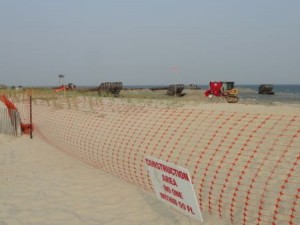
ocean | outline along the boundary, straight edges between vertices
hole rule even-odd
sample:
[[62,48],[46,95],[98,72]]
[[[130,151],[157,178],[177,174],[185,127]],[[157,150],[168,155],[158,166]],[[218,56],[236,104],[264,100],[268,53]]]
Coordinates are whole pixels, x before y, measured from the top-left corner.
[[[240,91],[238,97],[239,95],[239,102],[252,103],[270,103],[268,104],[279,103],[300,104],[300,84],[293,85],[289,85],[273,84],[273,88],[274,94],[272,95],[258,94],[259,85],[235,85],[235,89],[236,88]],[[199,85],[200,88],[205,90],[208,89],[208,85]]]
[[259,85],[236,85],[236,88],[241,90],[239,95],[240,101],[250,102],[249,101],[256,103],[254,102],[260,103],[258,102],[267,103],[283,103],[296,104],[300,104],[300,85],[273,85],[273,89],[274,93],[273,95],[258,94],[258,91]]

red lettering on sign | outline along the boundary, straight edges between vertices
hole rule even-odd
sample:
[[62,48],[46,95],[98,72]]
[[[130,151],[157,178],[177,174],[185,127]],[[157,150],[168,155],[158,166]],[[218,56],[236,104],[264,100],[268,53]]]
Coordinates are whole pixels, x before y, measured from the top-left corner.
[[178,206],[178,204],[176,200],[176,199],[173,198],[165,194],[160,192],[160,194],[161,198],[167,201],[176,206]]
[[178,204],[181,209],[186,210],[186,205],[183,203],[178,201]]
[[160,170],[169,174],[175,176],[184,180],[189,181],[189,179],[188,174],[170,166],[166,165],[163,164],[146,158],[146,161],[147,165],[159,170]]
[[169,193],[171,193],[172,192],[170,187],[169,187],[165,185],[163,185],[164,190]]
[[182,193],[176,190],[172,189],[172,192],[175,197],[179,197],[179,198],[183,199]]
[[192,208],[193,207],[191,207],[187,205],[187,211],[194,215],[196,214],[194,213]]
[[163,181],[177,187],[177,183],[176,183],[175,179],[172,178],[165,175],[162,175],[162,177]]

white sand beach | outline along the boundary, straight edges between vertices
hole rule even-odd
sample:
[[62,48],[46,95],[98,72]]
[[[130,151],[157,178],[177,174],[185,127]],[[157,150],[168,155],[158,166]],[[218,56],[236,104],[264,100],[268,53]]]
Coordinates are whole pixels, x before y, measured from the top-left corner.
[[[120,224],[124,225],[143,224],[155,225],[179,224],[200,224],[200,221],[188,218],[157,199],[153,191],[145,169],[144,156],[149,155],[177,164],[189,170],[196,194],[202,213],[205,225],[254,224],[298,224],[300,217],[296,212],[300,212],[299,171],[300,164],[299,141],[300,110],[298,105],[258,105],[215,103],[201,103],[197,105],[183,104],[179,106],[140,102],[105,101],[76,99],[76,103],[62,99],[51,102],[41,99],[36,100],[33,105],[35,130],[33,140],[27,134],[20,137],[0,136],[0,225],[71,224],[92,224],[103,225]],[[23,101],[15,102],[24,121],[28,121],[28,104]]]
[[288,1],[137,1],[81,1],[5,0],[0,3],[1,30],[0,75],[0,225],[300,225],[300,0]]
[[[156,196],[109,174],[81,162],[53,147],[37,137],[31,139],[27,134],[20,137],[12,137],[0,134],[0,225],[109,225],[120,224],[124,225],[147,224],[151,225],[156,224],[166,225],[177,224],[199,224],[199,221],[191,220],[157,200]],[[214,221],[211,217],[208,224],[221,224],[218,219]]]

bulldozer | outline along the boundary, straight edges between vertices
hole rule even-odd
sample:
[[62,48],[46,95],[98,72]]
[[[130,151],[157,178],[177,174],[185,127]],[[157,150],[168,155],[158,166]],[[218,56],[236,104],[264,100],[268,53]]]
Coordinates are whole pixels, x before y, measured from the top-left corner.
[[106,83],[101,83],[99,87],[97,88],[98,94],[99,95],[106,95],[110,94],[114,96],[115,97],[119,97],[120,91],[121,91],[123,87],[123,83],[121,82],[104,82]]

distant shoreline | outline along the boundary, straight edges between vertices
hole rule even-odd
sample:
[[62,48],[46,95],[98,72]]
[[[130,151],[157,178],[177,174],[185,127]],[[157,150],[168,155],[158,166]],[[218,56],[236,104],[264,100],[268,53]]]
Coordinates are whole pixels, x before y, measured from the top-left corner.
[[[300,84],[274,84],[273,83],[275,92],[281,91],[284,90],[284,92],[288,92],[287,90],[291,89],[292,92],[299,92],[300,94]],[[124,89],[141,89],[162,88],[167,87],[172,84],[166,84],[152,85],[153,84],[146,85],[148,84],[142,85],[125,85],[123,84]],[[235,84],[236,89],[237,88],[249,88],[254,90],[257,91],[260,84]],[[35,85],[33,86],[22,86],[20,87],[26,88],[54,88],[60,86],[58,85]],[[192,84],[185,84],[184,83],[185,87],[189,87],[191,85],[195,85],[200,88],[203,89],[207,89],[209,85],[210,84],[196,84],[190,83]],[[74,84],[76,85],[78,89],[87,88],[95,88],[99,87],[100,83],[99,85],[78,85]],[[14,87],[19,87],[19,86],[14,85],[16,86]]]

